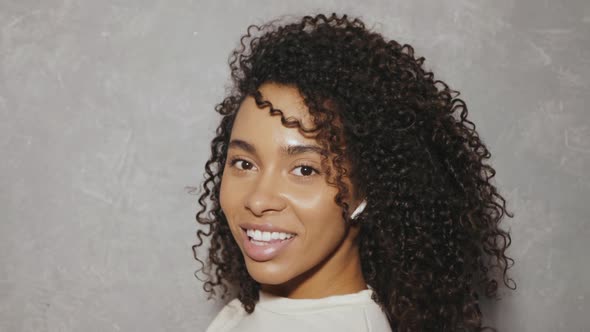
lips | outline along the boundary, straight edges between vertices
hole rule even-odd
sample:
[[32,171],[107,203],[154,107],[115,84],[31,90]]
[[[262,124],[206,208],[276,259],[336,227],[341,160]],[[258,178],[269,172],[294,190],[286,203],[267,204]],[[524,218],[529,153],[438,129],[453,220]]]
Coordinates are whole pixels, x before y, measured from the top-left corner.
[[[282,240],[273,240],[261,245],[254,244],[246,233],[245,229],[241,227],[242,235],[242,239],[243,247],[245,252],[248,257],[255,261],[262,262],[271,260],[275,258],[285,251],[288,247],[298,236],[294,236],[288,239]],[[290,233],[282,230],[273,230],[271,231]],[[248,228],[251,229],[260,229],[258,228]]]

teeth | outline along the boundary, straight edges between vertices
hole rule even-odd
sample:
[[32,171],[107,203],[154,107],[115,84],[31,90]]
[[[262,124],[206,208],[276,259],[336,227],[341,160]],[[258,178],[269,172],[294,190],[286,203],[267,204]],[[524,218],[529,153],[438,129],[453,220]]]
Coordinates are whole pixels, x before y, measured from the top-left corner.
[[257,241],[262,241],[267,242],[271,240],[275,240],[277,239],[284,240],[290,238],[294,236],[294,234],[292,234],[281,232],[263,232],[259,230],[255,230],[249,229],[246,232],[248,236]]

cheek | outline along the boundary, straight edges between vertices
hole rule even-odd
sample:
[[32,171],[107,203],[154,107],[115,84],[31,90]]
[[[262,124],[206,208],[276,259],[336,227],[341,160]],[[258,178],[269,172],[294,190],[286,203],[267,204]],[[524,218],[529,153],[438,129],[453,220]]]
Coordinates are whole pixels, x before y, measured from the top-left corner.
[[229,188],[227,188],[228,182],[227,184],[227,179],[224,174],[224,176],[222,178],[220,188],[220,204],[222,208],[223,209],[228,201],[228,199],[226,196],[230,193],[227,189]]
[[227,178],[223,177],[220,187],[219,200],[220,206],[225,217],[230,226],[230,228],[234,237],[236,236],[234,228],[232,223],[234,220],[234,215],[235,211],[239,211],[236,209],[236,205],[240,202],[241,198],[239,193],[231,183],[228,176]]
[[225,213],[230,214],[233,208],[234,210],[236,205],[239,201],[240,203],[241,195],[240,186],[235,184],[235,181],[230,174],[226,174],[230,171],[226,168],[222,177],[220,186],[219,201],[221,207]]
[[308,246],[318,247],[319,246],[331,246],[335,239],[339,240],[342,236],[345,230],[345,224],[341,214],[341,209],[334,201],[335,193],[329,192],[325,192],[319,195],[316,193],[314,201],[308,201],[306,205],[299,205],[298,214],[299,220],[302,222],[306,241],[309,241]]

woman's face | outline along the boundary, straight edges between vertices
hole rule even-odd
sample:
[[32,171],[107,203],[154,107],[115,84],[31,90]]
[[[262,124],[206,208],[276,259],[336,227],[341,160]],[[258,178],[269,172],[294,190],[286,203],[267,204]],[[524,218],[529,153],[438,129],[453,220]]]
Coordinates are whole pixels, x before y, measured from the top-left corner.
[[[220,204],[229,224],[233,236],[241,250],[249,273],[255,280],[264,285],[281,285],[289,289],[305,284],[304,288],[310,290],[317,287],[325,287],[346,277],[352,257],[358,254],[358,248],[353,242],[358,230],[349,230],[345,225],[340,208],[334,201],[338,188],[327,184],[324,172],[321,168],[320,147],[315,139],[303,136],[296,128],[288,128],[282,125],[279,116],[271,116],[268,108],[258,109],[253,97],[249,97],[242,103],[234,122],[220,190]],[[286,118],[297,117],[307,128],[312,125],[311,118],[296,88],[268,83],[260,87],[263,98],[269,100],[275,108],[282,110]],[[342,178],[352,191],[348,178]],[[254,242],[250,235],[259,240]]]

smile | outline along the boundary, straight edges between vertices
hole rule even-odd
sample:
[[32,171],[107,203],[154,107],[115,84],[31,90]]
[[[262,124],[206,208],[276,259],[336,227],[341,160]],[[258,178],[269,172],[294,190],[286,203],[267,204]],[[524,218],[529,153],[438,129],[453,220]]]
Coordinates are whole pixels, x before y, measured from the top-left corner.
[[283,232],[270,232],[251,229],[246,229],[246,235],[257,244],[262,242],[267,243],[279,242],[276,240],[282,241],[291,238],[296,235],[292,234]]
[[243,239],[243,247],[246,255],[256,261],[267,261],[276,257],[288,247],[288,244],[292,243],[296,236],[295,234],[280,232],[264,232],[259,230],[247,229],[242,229]]

